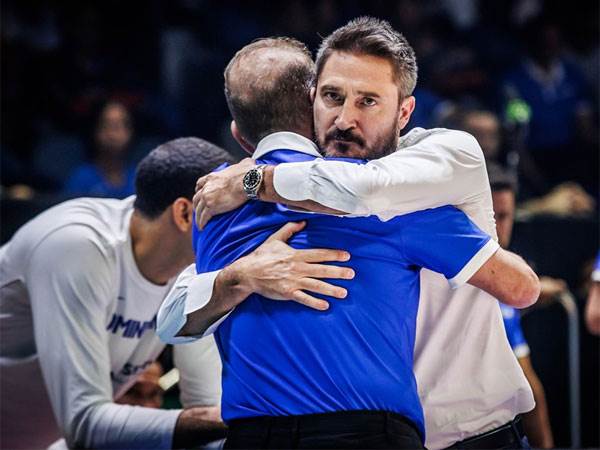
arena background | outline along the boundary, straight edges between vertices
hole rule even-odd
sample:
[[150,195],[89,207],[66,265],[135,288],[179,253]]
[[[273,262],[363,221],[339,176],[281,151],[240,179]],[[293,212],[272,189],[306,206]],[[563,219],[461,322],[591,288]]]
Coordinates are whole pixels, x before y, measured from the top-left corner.
[[[156,145],[175,136],[194,135],[219,143],[239,158],[244,155],[229,135],[229,117],[223,93],[223,69],[236,50],[259,36],[285,35],[299,38],[315,52],[322,37],[355,16],[367,14],[387,19],[406,36],[416,50],[419,66],[416,112],[409,126],[464,128],[466,115],[475,109],[493,112],[502,128],[498,151],[489,157],[519,174],[520,205],[512,247],[532,263],[539,274],[565,279],[578,305],[580,379],[570,379],[567,318],[558,301],[525,313],[523,323],[532,351],[533,363],[545,387],[556,447],[571,447],[569,386],[578,385],[581,393],[580,423],[582,447],[599,446],[599,339],[587,333],[582,318],[592,260],[598,249],[598,182],[599,10],[597,1],[574,2],[531,0],[491,1],[475,0],[401,1],[221,1],[183,0],[132,2],[35,2],[8,0],[2,2],[1,27],[1,242],[5,242],[22,223],[51,205],[75,194],[65,188],[73,171],[94,156],[92,115],[99,101],[115,100],[126,106],[132,118],[133,137],[123,154],[124,164],[134,164]],[[523,61],[559,61],[565,69],[554,86],[549,105],[540,103],[529,90],[516,89],[527,75]],[[585,193],[584,207],[556,187],[567,181],[575,182]]]

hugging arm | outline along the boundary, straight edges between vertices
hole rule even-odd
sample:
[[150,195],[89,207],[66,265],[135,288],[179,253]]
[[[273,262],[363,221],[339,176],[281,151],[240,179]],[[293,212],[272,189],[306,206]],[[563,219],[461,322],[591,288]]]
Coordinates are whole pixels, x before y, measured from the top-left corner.
[[178,343],[191,341],[214,331],[233,309],[254,292],[271,299],[284,301],[291,300],[317,310],[325,310],[329,307],[327,302],[310,294],[325,295],[340,299],[344,298],[347,294],[346,290],[321,280],[321,278],[336,279],[353,279],[354,273],[350,268],[331,265],[323,263],[349,260],[350,256],[346,251],[327,249],[296,250],[285,243],[289,238],[304,227],[304,222],[297,223],[291,222],[282,227],[253,252],[239,259],[221,270],[206,274],[195,274],[195,266],[190,266],[182,273],[159,311],[157,322],[157,330],[162,340],[171,343]]

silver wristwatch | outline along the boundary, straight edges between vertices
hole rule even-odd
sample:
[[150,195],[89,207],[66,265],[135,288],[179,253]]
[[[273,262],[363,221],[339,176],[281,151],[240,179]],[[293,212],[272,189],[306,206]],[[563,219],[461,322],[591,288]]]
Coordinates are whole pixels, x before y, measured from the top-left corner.
[[263,172],[266,165],[257,165],[246,173],[243,178],[243,188],[248,198],[249,199],[254,200],[258,199],[258,193],[263,181]]

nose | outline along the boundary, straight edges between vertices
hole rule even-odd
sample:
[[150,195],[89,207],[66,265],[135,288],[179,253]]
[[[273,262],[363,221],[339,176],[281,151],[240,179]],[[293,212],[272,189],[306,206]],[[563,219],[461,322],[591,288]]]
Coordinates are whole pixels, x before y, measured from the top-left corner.
[[357,123],[357,108],[353,103],[346,100],[342,106],[338,115],[335,121],[336,127],[340,130],[347,130],[356,127]]

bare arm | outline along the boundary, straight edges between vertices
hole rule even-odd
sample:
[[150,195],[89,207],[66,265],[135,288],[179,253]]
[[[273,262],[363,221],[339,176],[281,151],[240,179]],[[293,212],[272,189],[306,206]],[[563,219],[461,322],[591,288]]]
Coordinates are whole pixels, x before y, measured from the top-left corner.
[[518,308],[524,308],[536,302],[540,292],[540,286],[538,277],[522,258],[515,254],[499,248],[494,255],[488,259],[474,275],[469,279],[468,283],[485,291],[505,304]]
[[[203,274],[197,275],[189,267],[183,275],[196,280],[186,283],[176,282],[173,290],[162,305],[158,315],[157,329],[162,341],[175,343],[197,339],[218,325],[218,321],[224,318],[229,312],[254,292],[274,300],[292,300],[317,310],[325,310],[329,306],[327,302],[306,292],[342,299],[347,295],[346,290],[321,280],[319,278],[344,279],[351,279],[355,276],[352,269],[322,263],[341,261],[347,261],[351,257],[346,251],[325,249],[296,250],[284,243],[305,225],[301,223],[287,223],[253,252],[219,271],[214,278],[207,277]],[[199,285],[193,285],[194,281],[200,281]],[[198,295],[198,291],[207,294]]]
[[585,310],[585,319],[587,327],[590,333],[596,335],[600,335],[600,282],[593,282],[589,292]]
[[531,446],[535,448],[553,448],[554,444],[545,395],[544,389],[542,384],[534,370],[529,356],[517,358],[532,389],[536,405],[534,409],[523,415],[523,422],[525,433],[529,439]]

